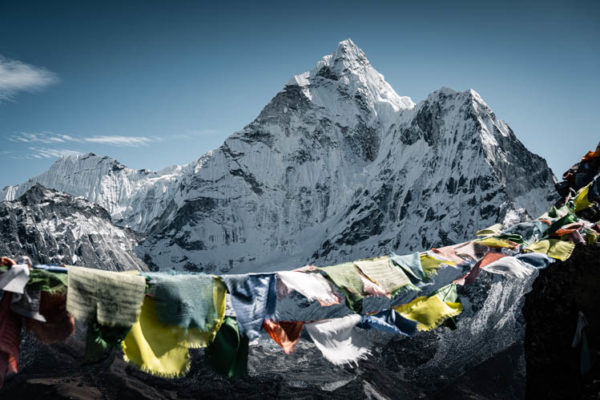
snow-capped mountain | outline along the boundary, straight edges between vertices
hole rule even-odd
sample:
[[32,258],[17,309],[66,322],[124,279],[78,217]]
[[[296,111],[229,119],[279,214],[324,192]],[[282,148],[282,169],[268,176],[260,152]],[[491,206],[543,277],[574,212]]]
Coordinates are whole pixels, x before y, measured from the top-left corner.
[[3,196],[9,200],[35,182],[90,199],[108,209],[115,222],[144,233],[146,237],[137,254],[157,267],[225,272],[288,269],[312,262],[323,265],[392,252],[402,253],[470,239],[477,229],[501,221],[509,223],[540,214],[548,207],[553,191],[554,176],[542,158],[529,152],[475,91],[457,92],[443,87],[416,105],[409,97],[399,96],[351,40],[344,40],[331,55],[326,56],[310,71],[293,77],[249,125],[229,137],[222,146],[186,166],[156,173],[130,170],[113,160],[90,155],[60,159],[50,170],[23,185],[4,189]]
[[20,255],[30,256],[35,263],[43,263],[54,264],[59,263],[81,265],[108,270],[147,270],[145,264],[135,255],[134,250],[138,240],[137,234],[129,230],[114,226],[108,213],[104,208],[80,198],[74,198],[68,194],[60,193],[36,184],[16,200],[0,202],[0,253],[5,256],[16,257]]
[[398,96],[351,40],[342,41],[333,54],[325,57],[309,72],[294,77],[273,99],[253,122],[227,139],[221,147],[199,160],[191,173],[183,175],[173,202],[152,230],[142,249],[158,266],[244,271],[293,268],[311,261],[323,265],[396,251],[401,252],[459,242],[471,237],[477,229],[500,221],[516,222],[528,216],[537,216],[546,209],[553,191],[553,175],[544,160],[526,150],[506,124],[498,119],[475,91],[457,92],[443,87],[415,106],[409,98]]
[[143,232],[158,217],[162,214],[167,203],[172,196],[179,178],[186,167],[176,166],[170,167],[158,172],[149,171],[145,169],[139,170],[130,169],[110,157],[101,157],[91,153],[84,155],[78,155],[63,157],[53,164],[49,170],[35,177],[20,185],[5,187],[0,194],[0,198],[4,200],[14,200],[23,194],[37,183],[76,196],[81,196],[105,208],[110,214],[114,222],[119,225],[129,227],[139,232]]

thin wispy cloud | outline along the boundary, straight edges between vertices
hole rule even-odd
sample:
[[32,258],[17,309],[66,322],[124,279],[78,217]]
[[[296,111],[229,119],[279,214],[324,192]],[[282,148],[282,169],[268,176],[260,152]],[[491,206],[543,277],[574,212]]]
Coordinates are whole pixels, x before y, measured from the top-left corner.
[[56,74],[44,68],[27,64],[17,60],[10,59],[0,55],[0,101],[12,99],[18,92],[35,92],[47,86],[55,83],[59,80]]
[[28,147],[29,153],[27,157],[31,159],[42,159],[57,158],[78,155],[83,153],[76,151],[68,149],[43,148],[36,147]]
[[57,158],[87,153],[91,151],[90,146],[102,146],[125,147],[137,148],[164,141],[166,138],[150,136],[96,135],[98,136],[77,136],[59,133],[49,132],[22,132],[6,138],[7,140],[20,147],[22,146],[21,150],[11,151],[15,158],[40,159],[44,159]]
[[41,143],[45,144],[60,143],[64,143],[70,141],[74,141],[72,137],[68,135],[55,134],[49,133],[26,133],[24,132],[17,135],[10,137],[9,140],[13,142],[30,143]]
[[10,141],[17,143],[60,144],[68,143],[93,144],[100,144],[114,146],[118,146],[137,147],[144,146],[149,144],[163,141],[165,139],[158,137],[134,136],[108,135],[84,137],[79,137],[63,134],[58,134],[50,132],[32,133],[23,132],[9,138]]
[[82,138],[83,142],[90,143],[95,143],[112,145],[123,146],[129,146],[136,147],[145,145],[154,142],[161,141],[162,139],[154,137],[146,137],[124,136],[94,136],[96,137]]

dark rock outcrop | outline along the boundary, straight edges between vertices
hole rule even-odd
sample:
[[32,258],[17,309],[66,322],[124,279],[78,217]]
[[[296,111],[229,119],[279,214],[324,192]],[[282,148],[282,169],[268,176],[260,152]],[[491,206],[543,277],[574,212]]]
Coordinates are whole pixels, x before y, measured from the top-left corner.
[[[524,316],[526,320],[525,353],[527,368],[527,399],[600,399],[600,248],[579,247],[570,259],[563,263],[555,263],[542,273],[533,285],[533,289],[527,297],[524,309]],[[580,371],[580,347],[571,348],[580,310],[584,314],[588,324],[586,331],[592,365],[592,370],[583,377]]]

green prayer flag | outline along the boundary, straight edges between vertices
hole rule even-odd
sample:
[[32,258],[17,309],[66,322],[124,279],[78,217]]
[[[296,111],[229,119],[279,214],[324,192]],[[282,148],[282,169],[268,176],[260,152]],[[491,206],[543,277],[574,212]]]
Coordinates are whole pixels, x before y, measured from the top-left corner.
[[67,285],[68,277],[66,273],[61,273],[38,269],[31,269],[29,277],[28,286],[33,286],[42,291],[50,293],[50,294],[65,293],[67,289]]
[[122,342],[130,331],[131,327],[111,327],[101,325],[94,321],[88,323],[86,339],[85,362],[92,363],[100,361],[106,357],[107,353],[116,348],[120,348]]
[[565,215],[552,223],[549,229],[547,234],[549,235],[553,233],[559,229],[563,226],[568,224],[573,223],[578,221],[578,218],[574,213],[570,212]]
[[322,268],[318,269],[325,273],[326,277],[331,280],[333,284],[339,288],[344,294],[346,298],[346,305],[352,310],[358,313],[362,312],[363,288],[363,284],[358,269],[354,263],[350,262]]
[[504,233],[496,236],[496,238],[508,240],[520,244],[524,244],[525,242],[521,234],[504,234]]
[[249,343],[248,337],[241,335],[235,317],[226,316],[213,342],[206,348],[205,353],[206,360],[213,370],[222,375],[232,378],[239,378],[247,375],[247,367]]
[[433,293],[433,295],[437,295],[442,301],[447,302],[457,302],[458,297],[457,290],[457,285],[452,283],[450,284],[440,288]]

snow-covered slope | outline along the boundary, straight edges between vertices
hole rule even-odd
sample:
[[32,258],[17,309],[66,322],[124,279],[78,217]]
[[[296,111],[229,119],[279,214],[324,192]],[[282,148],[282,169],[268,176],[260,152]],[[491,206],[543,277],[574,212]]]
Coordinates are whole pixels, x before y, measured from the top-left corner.
[[131,170],[112,159],[90,155],[60,159],[49,171],[20,186],[5,188],[3,198],[12,199],[35,182],[94,201],[107,209],[117,224],[128,226],[147,235],[138,252],[141,258],[158,267],[210,271],[250,271],[293,268],[311,262],[323,265],[395,251],[399,253],[463,241],[479,228],[501,221],[512,222],[540,214],[549,206],[554,179],[544,160],[525,149],[508,126],[496,116],[475,91],[457,92],[443,87],[416,105],[409,97],[400,97],[351,40],[344,40],[310,71],[293,77],[249,125],[229,137],[222,146],[186,166],[157,172]]
[[82,199],[47,189],[37,183],[16,200],[0,202],[0,253],[6,256],[15,257],[21,255],[30,256],[34,263],[60,263],[80,265],[108,270],[147,270],[146,266],[134,253],[138,238],[134,232],[113,225],[109,215],[102,207]]

